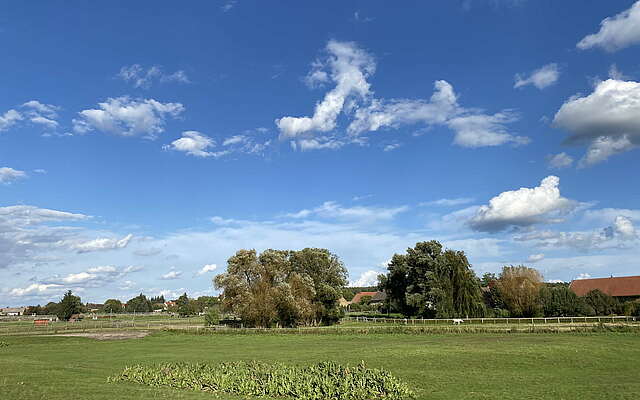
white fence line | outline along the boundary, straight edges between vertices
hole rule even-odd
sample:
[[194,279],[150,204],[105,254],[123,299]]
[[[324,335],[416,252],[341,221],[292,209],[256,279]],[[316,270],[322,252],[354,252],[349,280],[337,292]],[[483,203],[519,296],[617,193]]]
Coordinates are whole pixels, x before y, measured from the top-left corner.
[[[524,318],[468,318],[462,319],[462,323],[471,324],[529,324],[533,325],[538,324],[583,323],[628,322],[637,322],[639,318],[631,316],[607,316],[581,317],[546,317]],[[343,319],[348,321],[382,323],[402,325],[423,325],[431,324],[435,325],[444,323],[453,324],[456,319],[452,319],[396,318],[387,318],[359,316],[355,317],[348,316]]]

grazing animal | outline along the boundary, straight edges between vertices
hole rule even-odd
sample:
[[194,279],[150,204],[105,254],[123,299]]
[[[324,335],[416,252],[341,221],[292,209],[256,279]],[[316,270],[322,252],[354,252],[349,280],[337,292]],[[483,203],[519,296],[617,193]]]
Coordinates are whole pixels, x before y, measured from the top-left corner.
[[464,322],[463,319],[453,319],[453,324],[455,325],[459,325],[459,324]]

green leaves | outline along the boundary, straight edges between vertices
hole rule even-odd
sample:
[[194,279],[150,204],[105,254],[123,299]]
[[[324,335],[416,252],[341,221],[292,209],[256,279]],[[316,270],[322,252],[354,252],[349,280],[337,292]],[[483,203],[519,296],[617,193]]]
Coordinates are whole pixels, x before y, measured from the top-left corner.
[[224,363],[213,365],[206,364],[168,363],[148,366],[136,365],[125,368],[119,375],[108,378],[108,382],[132,382],[153,386],[167,386],[176,388],[261,397],[266,396],[292,398],[306,400],[358,400],[379,399],[398,400],[412,398],[413,394],[406,384],[394,377],[387,371],[380,369],[369,369],[363,362],[355,367],[343,366],[333,362],[324,362],[306,366],[291,366],[279,363],[253,362]]

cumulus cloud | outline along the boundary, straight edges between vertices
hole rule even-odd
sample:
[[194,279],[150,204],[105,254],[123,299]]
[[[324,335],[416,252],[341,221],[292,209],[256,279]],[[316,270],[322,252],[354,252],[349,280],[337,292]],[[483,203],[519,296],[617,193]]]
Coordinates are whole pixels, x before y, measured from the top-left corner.
[[549,155],[547,158],[549,168],[554,169],[561,169],[569,167],[573,164],[574,160],[573,158],[564,152],[553,155]]
[[296,218],[308,218],[312,216],[316,216],[324,218],[334,218],[366,221],[389,220],[394,218],[395,216],[408,210],[408,206],[403,206],[390,208],[357,206],[351,207],[345,207],[334,201],[327,201],[321,205],[312,209],[304,209],[294,213],[286,214],[285,217]]
[[0,167],[0,184],[9,184],[21,179],[27,178],[27,174],[23,171],[18,170],[8,167]]
[[138,64],[134,64],[129,66],[123,66],[117,76],[119,78],[132,84],[136,88],[142,88],[147,89],[156,83],[171,82],[190,83],[190,80],[184,71],[180,70],[170,74],[164,73],[161,66],[154,66],[146,68]]
[[186,154],[198,157],[218,157],[224,154],[223,152],[212,152],[207,150],[214,148],[216,144],[214,140],[206,135],[197,131],[183,131],[182,137],[172,142],[170,145],[164,146],[165,149],[178,151],[186,153]]
[[162,275],[160,278],[160,279],[165,280],[175,280],[180,278],[182,274],[182,271],[180,271],[172,270],[167,273]]
[[628,9],[612,17],[605,18],[600,24],[600,30],[596,33],[588,35],[577,43],[577,47],[583,50],[597,47],[609,52],[613,52],[632,45],[640,43],[640,1],[637,1]]
[[[383,99],[374,97],[368,80],[375,71],[376,66],[374,57],[354,43],[330,41],[326,48],[328,54],[327,59],[314,62],[311,71],[305,80],[309,87],[321,87],[333,82],[334,87],[326,93],[324,99],[316,105],[313,117],[284,117],[275,121],[280,131],[280,137],[284,139],[293,139],[294,147],[303,149],[339,148],[349,143],[358,143],[357,137],[366,132],[371,132],[386,128],[396,129],[402,126],[420,124],[428,126],[441,125],[455,131],[454,144],[466,147],[496,146],[508,143],[519,145],[529,143],[529,138],[515,136],[508,132],[506,125],[518,120],[518,115],[512,111],[506,110],[493,114],[487,114],[481,110],[461,107],[458,103],[456,94],[451,84],[443,80],[437,80],[434,84],[435,90],[429,99]],[[348,137],[338,137],[326,133],[336,130],[339,114],[346,114],[351,120],[347,128]]]
[[550,231],[533,232],[515,237],[515,240],[524,242],[531,241],[537,246],[545,248],[572,248],[584,251],[626,247],[638,239],[638,234],[633,223],[629,218],[622,216],[617,216],[611,225],[599,230],[589,231],[558,232]]
[[196,274],[201,276],[207,273],[215,271],[217,269],[217,265],[215,264],[206,264],[208,265],[204,265]]
[[377,277],[380,273],[374,270],[369,270],[362,273],[357,280],[350,282],[350,287],[361,287],[376,286],[378,281]]
[[9,295],[12,296],[19,297],[34,296],[51,295],[57,293],[62,293],[62,286],[53,284],[32,284],[28,286],[23,288],[13,288],[9,290]]
[[611,79],[597,83],[593,92],[587,96],[573,96],[563,104],[554,117],[554,125],[570,132],[567,143],[590,143],[587,153],[580,162],[580,166],[588,166],[605,160],[611,156],[637,147],[640,143],[640,83],[632,81],[623,81]]
[[213,151],[217,146],[216,141],[210,137],[197,131],[186,131],[182,133],[182,137],[163,147],[166,150],[171,150],[183,152],[189,155],[200,157],[208,157],[217,158],[236,153],[259,155],[263,154],[270,145],[272,140],[258,140],[253,137],[245,135],[235,135],[226,139],[222,142],[222,146],[218,151]]
[[142,136],[149,139],[155,139],[157,135],[163,132],[167,117],[177,118],[185,109],[181,103],[162,103],[152,99],[134,99],[124,96],[116,98],[110,98],[106,101],[98,104],[99,109],[89,109],[79,112],[79,118],[73,120],[73,128],[76,133],[83,134],[94,130],[124,136]]
[[79,253],[85,253],[89,252],[109,250],[125,248],[129,243],[133,236],[132,234],[128,234],[128,235],[121,239],[107,238],[99,238],[88,241],[77,243],[71,246]]
[[471,228],[477,231],[492,232],[498,232],[513,227],[524,227],[540,223],[556,222],[559,216],[575,208],[576,202],[563,198],[560,194],[559,186],[560,180],[555,176],[548,176],[542,180],[540,186],[532,188],[521,188],[517,190],[504,192],[491,199],[488,205],[484,205],[477,209],[476,214],[468,221]]
[[336,126],[337,117],[342,111],[348,98],[353,97],[357,99],[363,99],[370,95],[370,85],[366,80],[375,70],[375,62],[372,56],[352,42],[339,42],[331,39],[325,47],[328,55],[326,60],[320,61],[314,64],[314,69],[310,76],[315,78],[307,78],[312,82],[318,82],[321,76],[335,83],[335,87],[326,94],[323,100],[316,105],[313,117],[283,117],[275,121],[281,132],[281,136],[285,138],[294,138],[302,134],[313,131],[324,132],[333,130]]
[[24,118],[19,112],[14,109],[10,109],[3,114],[0,114],[0,132],[4,131],[8,129]]
[[527,262],[534,263],[541,261],[545,258],[545,255],[541,253],[537,254],[533,254],[531,255],[527,258]]
[[54,105],[42,103],[36,100],[32,100],[25,103],[21,106],[24,110],[25,115],[32,123],[41,125],[47,128],[54,129],[60,125],[57,121],[58,115],[57,113],[60,109],[60,107]]
[[558,65],[554,63],[550,63],[534,71],[527,76],[520,74],[516,74],[514,88],[520,88],[528,85],[532,85],[541,90],[552,85],[558,81],[560,73]]

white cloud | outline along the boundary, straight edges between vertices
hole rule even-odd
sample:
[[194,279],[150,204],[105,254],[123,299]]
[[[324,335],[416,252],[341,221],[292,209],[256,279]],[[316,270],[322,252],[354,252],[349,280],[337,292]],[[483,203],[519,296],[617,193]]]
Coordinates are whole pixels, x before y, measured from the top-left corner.
[[217,269],[217,265],[215,264],[206,264],[208,265],[204,265],[197,273],[197,275],[203,275],[209,272],[213,272],[214,271]]
[[154,139],[164,131],[166,117],[176,117],[186,109],[179,103],[162,103],[152,99],[134,99],[124,96],[116,98],[110,98],[105,102],[99,103],[99,109],[89,109],[79,112],[79,119],[73,119],[73,128],[76,133],[85,133],[95,130],[125,136],[143,136],[150,139]]
[[608,208],[601,209],[591,210],[586,210],[583,217],[588,221],[595,221],[599,223],[608,223],[613,220],[619,216],[622,216],[633,220],[640,221],[640,209],[630,209]]
[[545,255],[541,253],[537,254],[532,254],[527,258],[527,262],[534,263],[541,261],[545,258]]
[[590,279],[592,276],[588,273],[580,273],[579,275],[575,277],[575,280],[588,279]]
[[49,284],[32,284],[24,288],[16,288],[10,289],[9,294],[11,296],[21,297],[30,296],[35,296],[50,295],[54,293],[61,293],[61,285]]
[[528,77],[521,74],[516,74],[514,88],[519,88],[528,85],[532,85],[541,90],[552,85],[558,81],[560,73],[558,65],[554,63],[550,63],[532,72]]
[[183,152],[189,155],[200,157],[217,157],[224,154],[221,152],[211,152],[207,150],[215,148],[215,141],[211,138],[197,131],[183,131],[182,137],[172,142],[170,145],[164,146],[165,149],[168,149]]
[[554,125],[572,132],[567,141],[572,143],[591,142],[587,155],[580,161],[581,166],[590,165],[605,160],[612,155],[629,150],[640,145],[640,83],[632,81],[624,81],[610,79],[597,83],[594,91],[588,97],[573,96],[564,103],[554,117]]
[[357,280],[350,282],[349,286],[354,287],[361,287],[376,286],[378,281],[377,276],[381,273],[374,270],[369,270],[362,273]]
[[598,47],[603,49],[609,52],[613,52],[632,45],[640,43],[640,1],[637,1],[628,9],[612,17],[605,18],[600,24],[600,29],[597,33],[588,35],[577,43],[577,47],[583,50]]
[[616,80],[630,80],[630,78],[621,71],[620,71],[615,63],[610,66],[609,72],[608,74],[609,78]]
[[569,167],[573,164],[574,159],[570,156],[564,152],[553,155],[549,155],[547,158],[549,168],[556,169],[561,169]]
[[397,149],[402,146],[401,144],[397,143],[392,143],[394,144],[389,144],[385,146],[384,145],[383,151],[386,152],[392,151]]
[[237,0],[227,0],[221,7],[222,12],[227,13],[225,12],[229,12],[232,8],[234,8],[237,3]]
[[513,122],[518,119],[517,115],[512,112],[506,111],[491,115],[481,114],[476,114],[464,115],[452,118],[446,124],[456,132],[454,138],[454,143],[463,147],[467,147],[471,148],[480,147],[497,146],[509,143],[516,145],[527,145],[530,141],[529,137],[515,136],[509,133],[505,125]]
[[165,274],[160,277],[160,279],[165,280],[175,280],[180,278],[182,274],[182,271],[178,271],[172,270]]
[[517,241],[533,241],[536,246],[544,248],[571,248],[583,251],[598,250],[613,248],[625,248],[630,245],[634,245],[639,236],[630,218],[622,216],[617,216],[611,225],[599,230],[589,231],[560,232],[546,231],[528,233],[514,238]]
[[121,239],[107,238],[99,238],[92,240],[75,244],[71,246],[79,253],[83,253],[108,250],[125,248],[129,243],[133,236],[132,234],[128,234],[128,235]]
[[[375,71],[375,62],[372,56],[352,42],[341,42],[330,40],[325,48],[329,55],[325,61],[314,64],[316,71],[327,69],[326,74],[337,86],[326,94],[323,100],[316,105],[313,117],[283,117],[275,121],[283,138],[295,138],[305,133],[314,131],[321,132],[327,132],[333,130],[336,126],[337,117],[342,111],[348,98],[353,97],[357,99],[362,99],[370,95],[370,86],[366,79]],[[320,76],[314,71],[310,76]]]
[[345,207],[334,201],[327,201],[321,205],[312,209],[304,209],[294,213],[286,214],[285,217],[296,218],[307,218],[311,216],[318,216],[324,218],[334,218],[365,221],[392,220],[398,214],[405,212],[410,208],[403,206],[390,208],[357,206],[349,207]]
[[468,198],[454,198],[450,199],[446,198],[435,200],[433,201],[420,203],[420,206],[442,206],[446,207],[457,206],[471,203],[476,200],[473,198]]
[[23,171],[18,170],[8,167],[0,167],[0,184],[9,184],[18,180],[26,178],[27,174]]
[[[374,72],[376,67],[374,57],[354,43],[331,41],[327,44],[328,59],[314,62],[311,71],[305,80],[308,86],[316,88],[331,82],[335,85],[316,106],[312,117],[284,117],[276,120],[281,139],[292,139],[292,148],[301,150],[322,149],[337,149],[349,143],[362,143],[358,136],[364,133],[386,128],[396,129],[404,125],[421,124],[429,126],[436,125],[446,126],[455,132],[454,143],[466,147],[496,146],[508,143],[519,145],[529,143],[529,138],[514,136],[508,132],[506,125],[517,120],[519,116],[508,109],[494,114],[486,114],[481,110],[460,107],[452,85],[442,79],[434,82],[435,89],[430,99],[375,99],[367,80]],[[335,134],[327,134],[313,137],[312,133],[326,133],[336,129],[338,116],[342,113],[352,119],[347,128],[348,137],[339,137]]]
[[542,180],[540,186],[532,188],[521,188],[517,190],[504,192],[491,199],[488,205],[481,206],[469,221],[471,228],[478,231],[491,232],[496,232],[504,230],[510,227],[524,227],[539,223],[554,222],[558,216],[575,208],[576,203],[561,196],[559,188],[559,178],[555,176],[548,176]]
[[8,129],[19,121],[23,120],[23,116],[17,111],[13,109],[7,111],[2,115],[0,115],[0,132]]
[[136,88],[142,88],[149,89],[154,83],[161,82],[173,82],[190,83],[190,80],[184,71],[179,70],[171,74],[167,74],[162,71],[162,67],[158,66],[154,66],[146,68],[138,64],[134,64],[129,66],[123,66],[117,76],[119,78],[132,84]]

